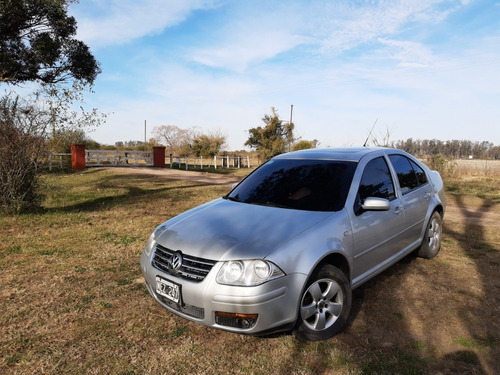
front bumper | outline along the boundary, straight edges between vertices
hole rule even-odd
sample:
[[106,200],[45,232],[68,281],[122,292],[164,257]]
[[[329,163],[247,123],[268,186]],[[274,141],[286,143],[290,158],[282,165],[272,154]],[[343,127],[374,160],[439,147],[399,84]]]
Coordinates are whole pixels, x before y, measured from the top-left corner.
[[[203,281],[199,282],[188,281],[161,271],[152,266],[150,257],[143,252],[141,256],[141,267],[148,291],[158,303],[168,310],[180,316],[197,323],[214,328],[240,333],[255,334],[277,330],[284,326],[293,325],[297,318],[300,296],[307,277],[302,274],[290,274],[255,287],[242,287],[221,285],[214,281],[222,263],[216,263]],[[181,296],[181,303],[175,303],[160,295],[156,291],[156,280],[157,276],[180,286]],[[248,316],[255,317],[251,324],[234,324],[236,320]]]

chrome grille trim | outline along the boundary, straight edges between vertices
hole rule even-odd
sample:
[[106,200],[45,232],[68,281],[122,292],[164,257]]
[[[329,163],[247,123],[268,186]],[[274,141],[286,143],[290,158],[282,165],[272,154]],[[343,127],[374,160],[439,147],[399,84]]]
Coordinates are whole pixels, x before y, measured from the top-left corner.
[[212,260],[190,256],[186,254],[182,254],[182,264],[178,270],[173,270],[169,267],[169,263],[173,256],[177,251],[169,249],[158,244],[155,246],[155,252],[152,261],[152,265],[156,268],[166,273],[188,280],[199,282],[203,281],[204,279],[216,262]]

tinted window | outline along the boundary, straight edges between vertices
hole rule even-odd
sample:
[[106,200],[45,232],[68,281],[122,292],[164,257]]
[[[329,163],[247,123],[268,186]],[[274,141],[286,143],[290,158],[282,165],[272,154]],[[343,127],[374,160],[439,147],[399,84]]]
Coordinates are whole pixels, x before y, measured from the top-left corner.
[[337,211],[343,209],[357,163],[342,161],[308,160],[293,160],[280,159],[269,161],[256,170],[237,186],[226,198],[252,204],[270,205],[303,210],[322,211]]
[[427,177],[423,169],[414,162],[410,160],[410,162],[417,176],[419,186],[424,184],[427,183]]
[[426,183],[427,179],[424,171],[415,163],[406,157],[399,155],[391,155],[389,157],[397,174],[402,193],[405,194],[419,186]]
[[367,164],[363,173],[358,193],[358,197],[361,203],[368,197],[375,197],[384,198],[390,200],[395,200],[395,193],[394,186],[388,166],[383,156],[378,158],[374,159]]

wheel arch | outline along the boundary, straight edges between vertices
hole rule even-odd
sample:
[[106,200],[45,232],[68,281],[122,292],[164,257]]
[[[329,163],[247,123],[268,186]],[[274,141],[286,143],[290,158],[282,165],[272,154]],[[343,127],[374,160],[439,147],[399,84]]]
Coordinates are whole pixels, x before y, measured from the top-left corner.
[[328,264],[333,266],[341,270],[351,283],[351,268],[348,259],[341,253],[335,252],[337,253],[331,253],[325,256],[316,266],[313,271],[320,267],[324,264]]
[[443,205],[439,204],[434,208],[433,212],[438,212],[440,215],[443,220],[444,218],[444,209]]

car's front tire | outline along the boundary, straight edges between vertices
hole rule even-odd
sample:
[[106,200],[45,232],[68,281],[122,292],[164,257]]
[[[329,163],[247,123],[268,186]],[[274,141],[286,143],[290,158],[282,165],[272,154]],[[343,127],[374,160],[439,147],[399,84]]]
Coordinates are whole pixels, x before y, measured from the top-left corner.
[[324,264],[314,271],[309,280],[301,297],[299,309],[299,315],[295,333],[298,338],[315,341],[328,339],[341,331],[345,326],[351,309],[352,295],[349,281],[343,272],[339,269],[329,264]]
[[427,225],[422,244],[417,252],[417,256],[429,259],[435,257],[439,252],[441,247],[442,231],[442,217],[436,210],[432,215]]

